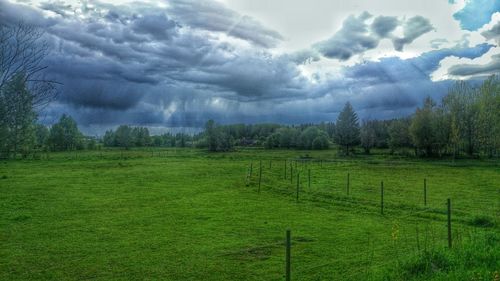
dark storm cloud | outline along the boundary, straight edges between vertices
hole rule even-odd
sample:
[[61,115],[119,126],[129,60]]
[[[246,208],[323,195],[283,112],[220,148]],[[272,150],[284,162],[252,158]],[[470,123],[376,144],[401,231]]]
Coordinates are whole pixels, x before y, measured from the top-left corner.
[[[488,46],[455,50],[441,50],[425,54],[419,59],[404,60],[393,58],[344,68],[335,78],[316,78],[312,81],[302,75],[300,67],[320,59],[320,55],[344,59],[376,47],[382,38],[392,39],[392,33],[402,21],[392,17],[373,17],[367,13],[347,18],[340,31],[327,41],[318,44],[318,48],[280,55],[273,54],[268,48],[280,43],[283,37],[252,19],[241,15],[214,1],[191,1],[171,0],[167,8],[143,4],[116,5],[93,2],[93,7],[69,7],[50,0],[40,6],[46,11],[52,11],[50,16],[31,5],[19,5],[0,0],[0,24],[16,24],[20,19],[44,28],[52,53],[47,57],[48,75],[64,84],[57,100],[49,106],[41,116],[42,123],[51,124],[63,113],[71,114],[90,133],[97,127],[112,127],[122,123],[153,126],[202,126],[209,117],[223,123],[248,122],[267,122],[294,123],[328,121],[334,120],[345,102],[351,101],[362,117],[377,112],[377,117],[396,117],[410,110],[428,94],[437,95],[446,91],[447,82],[433,83],[428,77],[444,57],[452,55],[474,58],[487,52]],[[410,24],[407,41],[423,30]]]
[[185,24],[194,28],[198,28],[213,31],[226,33],[228,35],[254,43],[256,45],[267,48],[274,47],[284,39],[277,31],[266,28],[259,22],[250,17],[241,15],[234,11],[229,9],[222,4],[215,1],[181,0],[170,0],[168,11],[177,19]]
[[430,80],[430,74],[438,69],[440,60],[450,56],[473,59],[481,56],[494,46],[486,44],[482,44],[473,48],[449,49],[436,50],[425,53],[418,57],[404,60],[396,57],[380,59],[380,62],[370,62],[356,65],[345,69],[344,74],[346,79],[353,81],[351,88],[357,98],[352,104],[363,110],[377,109],[394,110],[408,108],[413,108],[424,100],[425,96],[432,96],[437,102],[447,93],[448,88],[452,81],[434,82]]
[[416,16],[407,20],[404,25],[404,31],[403,29],[404,36],[400,38],[394,38],[393,41],[394,46],[397,51],[402,51],[405,45],[412,43],[416,39],[422,35],[433,30],[433,26],[431,24],[429,20],[421,16]]
[[365,12],[358,16],[349,16],[343,23],[342,27],[334,36],[327,40],[318,43],[313,46],[325,56],[329,58],[335,58],[341,60],[347,60],[356,54],[358,54],[374,48],[378,45],[379,39],[369,32],[368,25],[364,22],[372,16],[369,13]]
[[398,19],[396,17],[386,16],[379,16],[374,19],[374,20],[371,26],[371,27],[374,32],[374,33],[383,38],[388,36],[391,32],[395,30],[399,23]]
[[473,64],[461,64],[452,66],[448,69],[448,73],[455,76],[467,77],[470,76],[487,76],[500,73],[500,55],[492,55],[492,61],[488,63],[483,65]]
[[132,26],[132,30],[139,34],[146,34],[158,40],[168,40],[177,33],[177,24],[175,21],[168,19],[165,14],[160,13],[158,14],[151,14],[142,16],[135,20]]
[[[390,38],[393,42],[395,50],[402,51],[404,46],[411,43],[417,38],[433,29],[428,19],[421,16],[416,16],[404,21],[399,21],[396,17],[384,16],[377,16],[371,23],[367,22],[373,17],[369,13],[364,12],[358,16],[351,15],[344,21],[340,30],[333,36],[330,39],[314,44],[313,48],[319,51],[323,56],[344,61],[349,59],[356,54],[361,54],[377,47],[381,39]],[[396,37],[391,33],[403,22],[403,37]]]

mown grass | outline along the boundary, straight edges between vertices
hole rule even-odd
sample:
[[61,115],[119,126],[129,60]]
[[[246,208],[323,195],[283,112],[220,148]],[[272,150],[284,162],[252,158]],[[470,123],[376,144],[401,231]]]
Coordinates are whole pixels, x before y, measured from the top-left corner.
[[[4,161],[0,165],[0,280],[282,280],[284,272],[284,235],[286,229],[292,229],[292,280],[434,280],[482,278],[489,281],[500,268],[498,243],[487,244],[481,236],[497,242],[500,236],[500,164],[496,161],[460,160],[455,162],[391,157],[381,154],[340,158],[336,156],[336,151],[269,151],[257,149],[244,149],[233,152],[212,154],[193,149],[118,150],[41,155],[40,160]],[[454,250],[446,249],[446,198],[452,198]],[[296,179],[284,179],[285,161],[300,173],[300,194],[296,203]],[[446,270],[428,270],[429,266],[439,254],[447,257]],[[380,215],[380,183],[383,179],[385,190],[384,215]],[[490,261],[485,265],[467,262],[472,254]],[[428,193],[427,206],[423,205],[423,178],[427,180]],[[260,194],[258,190],[259,161],[263,166]],[[350,193],[346,194],[346,174],[350,173]],[[253,171],[250,183],[245,180],[251,162]],[[311,188],[307,180],[307,169],[311,169]]]

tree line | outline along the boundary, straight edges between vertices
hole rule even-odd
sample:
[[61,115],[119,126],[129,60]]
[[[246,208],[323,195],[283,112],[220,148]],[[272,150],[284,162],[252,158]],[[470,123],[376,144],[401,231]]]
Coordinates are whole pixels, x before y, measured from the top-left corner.
[[500,149],[500,85],[498,76],[492,76],[477,85],[464,81],[456,82],[439,104],[428,96],[423,103],[411,116],[389,120],[364,120],[360,122],[357,114],[348,101],[335,122],[286,126],[276,124],[234,125],[218,125],[212,120],[208,121],[200,143],[211,151],[228,151],[234,146],[260,146],[270,149],[279,148],[292,149],[326,149],[333,145],[338,146],[343,154],[349,154],[359,147],[368,155],[373,148],[389,149],[391,153],[410,154],[418,156],[440,157],[446,155],[455,157],[461,154],[470,156],[481,155],[489,157],[497,157]]

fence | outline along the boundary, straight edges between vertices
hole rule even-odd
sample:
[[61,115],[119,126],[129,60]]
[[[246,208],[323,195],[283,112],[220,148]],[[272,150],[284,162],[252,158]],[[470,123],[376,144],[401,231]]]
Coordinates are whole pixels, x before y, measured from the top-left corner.
[[[349,165],[349,161],[331,161],[285,160],[283,165],[269,165],[269,169],[264,169],[260,165],[258,181],[258,191],[273,192],[281,196],[294,195],[296,202],[307,201],[329,205],[341,206],[354,209],[362,209],[367,213],[372,216],[377,214],[376,209],[378,205],[380,216],[406,225],[405,244],[412,250],[419,252],[435,247],[446,246],[450,248],[460,244],[471,222],[470,220],[479,209],[469,210],[453,210],[451,197],[445,200],[437,199],[432,196],[433,188],[429,189],[428,186],[434,184],[424,177],[421,181],[419,203],[411,202],[405,203],[390,196],[395,187],[388,190],[384,184],[384,180],[380,181],[379,204],[374,200],[363,198],[366,193],[362,191],[360,186],[353,190],[352,181],[356,179],[355,174],[348,171],[345,175],[345,181],[342,185],[342,174],[337,174],[335,186],[319,178],[324,177],[331,180],[331,177],[325,177],[325,173],[335,173],[335,166],[340,163]],[[291,280],[292,274],[309,274],[322,267],[335,265],[335,262],[328,262],[324,264],[292,271],[291,267],[292,247],[291,229],[287,229],[285,237],[285,280]],[[363,273],[361,268],[359,272],[351,272],[343,274],[343,278]],[[373,265],[368,268],[387,266],[394,261]],[[442,225],[442,227],[433,227],[429,230],[428,221]],[[409,225],[414,225],[414,234],[408,234]],[[400,225],[391,231],[398,233],[392,235],[400,235]],[[500,212],[500,203],[493,207],[495,212]],[[345,186],[345,194],[341,194],[341,185]],[[253,186],[251,176],[248,180],[249,186]],[[314,186],[319,183],[330,187]],[[452,211],[457,213],[458,217],[452,216]],[[495,215],[490,213],[486,210],[487,215]],[[301,175],[307,173],[307,178]],[[407,244],[409,239],[414,241]],[[382,244],[380,249],[387,246]],[[374,191],[374,186],[369,189]]]

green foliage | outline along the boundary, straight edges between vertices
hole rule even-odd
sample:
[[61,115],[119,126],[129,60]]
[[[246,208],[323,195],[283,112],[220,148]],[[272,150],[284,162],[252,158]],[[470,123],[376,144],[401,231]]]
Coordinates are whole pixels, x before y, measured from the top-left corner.
[[37,124],[35,125],[36,143],[36,148],[44,150],[48,146],[49,138],[50,133],[48,128],[45,126],[41,124]]
[[70,115],[63,114],[57,123],[52,126],[50,130],[49,139],[49,145],[53,151],[65,151],[70,150],[83,149],[83,135],[79,130],[76,122]]
[[429,97],[427,97],[422,108],[417,108],[416,112],[413,118],[409,129],[413,142],[417,148],[423,150],[427,156],[433,155],[434,150],[434,146],[437,141],[436,136],[436,131],[433,126],[434,118],[436,117],[435,110],[436,105],[434,101]]
[[389,136],[389,147],[392,153],[402,148],[411,147],[412,144],[409,129],[411,123],[411,119],[407,118],[402,119],[397,119],[392,122],[389,126],[388,130]]
[[228,151],[232,148],[233,144],[233,140],[230,134],[229,134],[221,127],[216,124],[213,120],[208,120],[205,126],[205,132],[206,142],[208,146],[208,150],[212,152]]
[[371,149],[375,146],[376,142],[376,132],[374,126],[375,128],[376,121],[364,121],[361,127],[360,132],[360,141],[361,145],[365,151],[366,154],[369,154]]
[[348,101],[339,115],[337,119],[336,126],[335,136],[334,138],[336,143],[344,147],[345,153],[348,154],[350,149],[359,143],[359,127],[358,118],[356,113]]
[[121,125],[115,131],[111,130],[106,131],[102,141],[105,147],[121,147],[127,149],[131,147],[146,147],[158,143],[158,147],[163,145],[163,140],[160,136],[158,139],[154,139],[150,136],[149,129],[145,127],[134,127],[126,125]]
[[36,119],[36,114],[33,109],[33,97],[27,88],[26,81],[26,77],[20,73],[13,76],[0,91],[0,133],[2,133],[0,137],[0,147],[9,154],[11,154],[15,157],[19,152],[24,158],[28,155],[35,144],[35,128],[34,123]]
[[500,236],[495,233],[481,233],[474,232],[459,245],[451,249],[439,247],[408,256],[393,269],[387,269],[380,279],[385,280],[491,280],[498,280],[500,263]]

